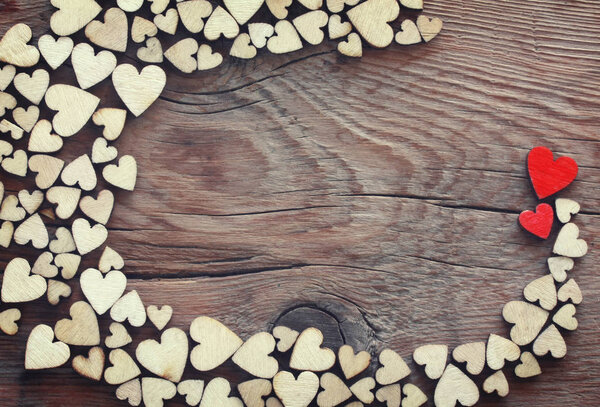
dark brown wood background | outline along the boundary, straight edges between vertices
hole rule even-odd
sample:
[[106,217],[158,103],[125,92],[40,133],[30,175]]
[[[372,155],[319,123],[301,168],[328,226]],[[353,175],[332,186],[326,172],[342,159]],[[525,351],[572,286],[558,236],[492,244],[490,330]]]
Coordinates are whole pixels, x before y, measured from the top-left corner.
[[[600,397],[600,363],[598,249],[600,241],[600,4],[596,1],[514,0],[426,1],[426,13],[444,19],[445,30],[432,44],[365,51],[362,61],[340,57],[332,42],[281,57],[262,52],[250,62],[227,59],[221,67],[205,74],[181,75],[169,67],[169,82],[162,98],[140,119],[130,120],[116,145],[121,154],[133,154],[138,160],[139,175],[136,193],[120,192],[110,224],[109,244],[125,257],[130,287],[137,289],[147,304],[171,304],[176,311],[171,325],[186,328],[195,316],[208,315],[219,319],[244,337],[282,322],[298,328],[314,324],[323,329],[331,346],[345,342],[375,352],[389,346],[408,359],[415,347],[427,343],[445,343],[452,347],[468,341],[484,340],[490,332],[509,333],[499,313],[507,301],[521,298],[524,285],[543,274],[557,226],[550,240],[541,242],[518,228],[517,213],[537,205],[524,166],[529,148],[543,144],[560,154],[570,154],[580,165],[579,179],[561,195],[579,200],[583,210],[575,219],[592,252],[571,273],[583,287],[584,303],[576,310],[581,329],[566,336],[569,352],[564,361],[542,360],[543,376],[518,382],[509,371],[512,392],[506,400],[484,395],[481,406],[596,406]],[[2,406],[117,406],[113,386],[92,384],[66,367],[46,372],[26,373],[23,368],[25,340],[36,322],[53,323],[68,313],[69,300],[54,309],[41,300],[23,307],[23,322],[17,337],[0,336],[0,390]],[[0,0],[0,33],[18,21],[31,24],[36,39],[47,31],[52,8],[47,0]],[[89,150],[100,129],[89,125],[82,134],[68,140],[61,155],[68,159]],[[108,82],[93,89],[106,106],[121,106]],[[17,253],[35,259],[34,250],[12,247],[1,251],[2,266]],[[432,394],[433,385],[416,366],[410,378]],[[74,82],[70,67],[60,68],[52,82]],[[9,192],[31,184],[2,175]],[[158,336],[149,326],[136,335],[137,339]],[[237,381],[230,364],[219,371]],[[187,368],[186,377],[207,377]],[[95,253],[85,264],[92,267],[99,256]],[[82,298],[75,282],[73,299]],[[103,317],[102,328],[106,334],[108,322]],[[183,405],[180,398],[168,405]]]

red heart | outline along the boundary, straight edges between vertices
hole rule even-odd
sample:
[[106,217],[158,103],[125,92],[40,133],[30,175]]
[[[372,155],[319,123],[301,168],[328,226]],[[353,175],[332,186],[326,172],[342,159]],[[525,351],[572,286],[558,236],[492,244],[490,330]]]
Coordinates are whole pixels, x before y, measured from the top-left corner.
[[553,224],[554,216],[554,212],[551,206],[545,203],[542,203],[536,207],[536,212],[530,211],[524,211],[519,216],[519,221],[522,227],[531,233],[545,240],[549,235]]
[[528,156],[528,170],[533,187],[539,199],[542,199],[554,194],[568,186],[575,178],[578,172],[578,167],[575,161],[569,157],[562,157],[554,161],[552,151],[545,147],[535,147],[530,152]]

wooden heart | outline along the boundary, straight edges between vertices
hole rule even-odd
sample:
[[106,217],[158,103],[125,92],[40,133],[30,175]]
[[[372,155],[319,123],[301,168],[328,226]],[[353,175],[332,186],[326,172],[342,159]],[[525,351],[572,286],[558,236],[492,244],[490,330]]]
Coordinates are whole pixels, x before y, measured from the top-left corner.
[[271,334],[267,332],[260,332],[249,338],[236,352],[232,358],[233,362],[246,371],[254,376],[267,379],[271,379],[277,372],[279,368],[277,360],[273,357],[269,356],[275,349],[275,340]]
[[351,22],[365,40],[374,47],[382,48],[389,46],[394,38],[394,32],[388,22],[394,21],[399,16],[399,8],[398,3],[394,0],[368,0],[348,10],[347,14]]
[[266,0],[266,4],[271,12],[277,19],[281,20],[286,18],[288,14],[287,8],[291,5],[293,0]]
[[576,305],[581,303],[583,298],[582,299],[582,294],[580,289],[578,285],[575,280],[571,279],[561,286],[558,292],[558,299],[562,302],[566,302],[570,299]]
[[18,325],[15,323],[20,320],[21,316],[20,310],[16,309],[8,309],[0,312],[0,330],[5,334],[10,336],[15,335],[18,331]]
[[109,356],[109,360],[112,365],[105,370],[104,375],[105,381],[109,384],[117,385],[127,382],[139,376],[141,372],[138,366],[128,353],[121,349],[115,349],[110,352]]
[[168,305],[165,305],[159,309],[156,305],[151,305],[147,307],[147,313],[148,317],[158,330],[162,330],[168,323],[172,317],[173,311],[172,307]]
[[50,26],[53,32],[60,36],[68,36],[78,31],[84,27],[98,15],[102,11],[102,7],[93,0],[51,0],[52,5],[59,9],[51,17],[50,22]]
[[446,368],[443,374],[437,384],[434,395],[434,402],[437,407],[454,407],[458,401],[464,406],[472,406],[476,404],[479,399],[479,391],[477,385],[466,375],[459,369],[450,363]]
[[40,112],[39,108],[33,105],[25,109],[21,107],[16,108],[13,112],[13,117],[16,123],[23,129],[28,132],[32,132],[31,131],[38,120]]
[[100,336],[98,323],[95,312],[90,305],[82,300],[73,304],[70,309],[70,314],[72,319],[64,319],[60,320],[56,323],[54,331],[57,339],[70,345],[83,346],[94,346],[100,344]]
[[265,0],[224,0],[224,3],[227,8],[240,25],[246,24],[256,13],[261,7]]
[[553,253],[562,256],[577,258],[586,255],[589,247],[584,239],[578,239],[579,233],[579,228],[574,223],[567,223],[561,229],[555,242],[553,249]]
[[400,0],[400,3],[404,6],[408,8],[419,10],[422,10],[424,1],[422,0]]
[[186,38],[176,43],[165,52],[164,55],[176,68],[185,73],[193,73],[197,68],[197,63],[196,54],[199,48],[196,40],[192,38]]
[[117,0],[117,4],[121,10],[128,12],[134,12],[138,10],[143,6],[144,0]]
[[5,65],[4,67],[0,68],[0,91],[4,91],[11,83],[13,79],[16,74],[16,69],[14,66],[10,65]]
[[204,380],[186,380],[181,382],[177,386],[177,390],[180,395],[185,396],[186,403],[190,406],[198,406],[201,400],[204,388]]
[[320,379],[320,386],[324,389],[317,395],[317,403],[319,407],[333,407],[338,405],[352,397],[352,393],[342,380],[334,374],[330,372],[325,372]]
[[79,203],[82,212],[93,220],[97,222],[105,225],[110,218],[114,203],[114,194],[109,190],[103,190],[98,193],[97,200],[90,196],[83,197]]
[[354,383],[350,388],[350,391],[362,402],[366,404],[370,404],[374,401],[375,397],[372,391],[376,384],[375,380],[371,377],[366,377]]
[[[11,138],[15,140],[20,140],[23,136],[24,132],[23,129],[11,122],[4,118],[0,123],[0,133],[10,133]],[[0,156],[8,156],[12,151],[12,147],[8,142],[3,141],[3,145],[2,150]]]
[[429,42],[435,38],[441,31],[443,27],[443,23],[441,19],[435,17],[431,19],[424,15],[420,15],[417,19],[417,26],[425,42]]
[[25,245],[30,241],[35,249],[42,249],[48,246],[49,240],[47,229],[40,216],[36,213],[28,218],[15,229],[14,236],[14,242],[20,245]]
[[533,353],[540,357],[544,356],[549,353],[555,358],[562,358],[566,356],[567,350],[566,344],[561,334],[554,324],[552,324],[545,329],[533,343]]
[[515,367],[515,376],[522,378],[528,378],[540,375],[542,372],[538,362],[534,355],[529,352],[524,352],[521,356],[521,363]]
[[161,42],[155,37],[151,37],[146,42],[146,46],[138,49],[137,54],[138,59],[145,62],[152,63],[163,63],[163,52]]
[[490,334],[487,344],[486,353],[487,362],[489,367],[494,370],[501,370],[504,366],[506,360],[511,361],[516,361],[519,357],[521,353],[519,346],[513,342],[501,336],[494,334]]
[[38,188],[43,189],[47,189],[52,186],[60,174],[65,162],[60,159],[47,155],[37,154],[39,155],[33,155],[29,160],[29,169],[33,172],[38,174],[35,179],[35,182]]
[[243,342],[238,336],[218,321],[208,317],[203,316],[195,319],[190,326],[190,335],[193,340],[199,344],[195,346],[190,355],[190,360],[195,369],[201,371],[208,371],[213,369],[225,362],[230,357],[242,346]]
[[211,46],[206,44],[204,44],[199,47],[197,55],[197,60],[198,70],[207,70],[212,69],[218,66],[222,63],[223,59],[222,55],[217,52],[213,52]]
[[427,402],[427,396],[423,393],[421,389],[414,385],[410,383],[404,385],[402,390],[405,397],[402,403],[404,407],[417,407],[422,405]]
[[545,147],[534,147],[528,155],[528,170],[531,181],[538,198],[542,199],[552,195],[568,186],[575,178],[578,171],[578,167],[575,161],[569,157],[561,157],[554,161],[552,151]]
[[146,407],[162,407],[164,404],[164,400],[170,400],[177,394],[176,387],[172,382],[162,379],[150,377],[144,377],[142,380],[142,398]]
[[522,227],[529,232],[545,240],[549,235],[551,231],[554,219],[554,212],[551,206],[545,203],[537,205],[535,212],[527,210],[522,212],[519,216],[519,222]]
[[425,372],[428,377],[433,380],[439,379],[442,375],[445,369],[448,355],[448,349],[447,345],[424,345],[417,348],[413,353],[413,359],[418,365],[425,366]]
[[124,190],[133,191],[135,187],[137,176],[137,164],[135,158],[129,155],[124,155],[119,160],[118,165],[111,164],[104,167],[102,174],[105,180],[111,184]]
[[323,42],[324,38],[324,33],[321,28],[326,26],[329,20],[327,13],[321,10],[317,10],[309,12],[297,17],[292,21],[299,34],[309,43],[313,45],[317,45]]
[[235,38],[240,32],[239,27],[236,21],[225,9],[220,6],[218,6],[209,17],[204,28],[204,35],[207,40],[212,41],[219,39],[222,35],[226,38],[231,39]]
[[157,35],[158,29],[154,23],[142,17],[136,15],[133,21],[131,31],[131,36],[132,40],[136,43],[141,43],[145,41],[146,37],[153,37]]
[[9,173],[20,177],[24,177],[27,172],[27,155],[25,151],[21,150],[18,150],[13,153],[13,158],[4,158],[1,163],[2,168]]
[[280,20],[275,26],[275,35],[270,38],[267,43],[267,47],[269,51],[275,54],[280,54],[292,52],[300,49],[303,47],[302,42],[294,26],[288,20]]
[[152,13],[156,14],[160,14],[164,12],[167,7],[168,7],[170,0],[148,0],[152,3],[151,8]]
[[[204,19],[210,16],[213,9],[211,3],[205,0],[190,0],[192,1],[177,2],[177,11],[178,11],[184,26],[190,33],[199,33],[204,27]],[[177,23],[175,19],[175,26]],[[167,18],[169,17],[167,13]]]
[[553,322],[559,326],[567,330],[573,331],[577,329],[578,325],[578,321],[574,316],[576,312],[576,307],[572,304],[565,304],[559,309],[553,317]]
[[229,382],[223,378],[215,378],[208,383],[204,391],[200,405],[200,407],[210,407],[214,406],[229,407],[243,407],[242,401],[236,397],[228,397],[231,390]]
[[55,238],[50,242],[49,247],[50,251],[57,254],[71,252],[76,250],[76,246],[72,236],[68,229],[64,227],[58,227],[55,233]]
[[101,380],[104,368],[105,356],[103,349],[100,347],[94,347],[89,350],[87,358],[81,355],[76,356],[72,361],[72,365],[75,371],[81,375],[92,380],[99,381]]
[[188,356],[188,341],[186,333],[180,329],[176,328],[171,328],[164,331],[161,336],[161,342],[149,339],[141,342],[136,349],[136,357],[140,364],[153,373],[172,382],[179,382],[183,374]]
[[546,310],[550,310],[554,309],[557,303],[557,293],[554,278],[550,274],[533,281],[526,286],[524,290],[524,297],[530,302],[534,303],[539,300],[540,306]]
[[9,247],[12,240],[13,235],[14,231],[14,225],[9,221],[4,221],[1,226],[0,229],[0,246],[7,248]]
[[24,208],[18,206],[19,202],[17,196],[12,195],[8,195],[3,201],[0,210],[0,219],[5,220],[16,222],[23,220],[26,216],[26,212]]
[[51,327],[43,324],[33,328],[27,341],[25,357],[25,369],[30,370],[38,370],[58,367],[66,363],[70,356],[70,350],[67,344],[60,342],[53,342],[54,338],[54,333]]
[[47,293],[48,302],[52,305],[58,305],[62,297],[63,298],[67,298],[71,295],[72,291],[69,285],[63,282],[56,280],[48,280],[48,284]]
[[293,349],[290,360],[290,367],[299,370],[322,371],[328,370],[334,365],[336,358],[335,354],[331,349],[325,348],[321,348],[324,339],[321,331],[315,328],[307,328],[298,337]]
[[[484,380],[483,385],[483,389],[486,393],[490,394],[496,392],[498,396],[502,397],[506,397],[509,392],[509,386],[508,382],[504,374],[501,370],[496,372]],[[522,360],[525,354],[525,353],[521,357]]]
[[343,11],[345,5],[352,6],[358,4],[360,0],[327,0],[327,6],[329,10],[333,13],[338,13],[342,11]]
[[299,0],[300,3],[304,6],[309,9],[314,10],[321,8],[323,4],[323,0]]
[[36,190],[30,193],[26,190],[21,190],[18,194],[19,201],[25,210],[30,214],[34,213],[39,207],[43,201],[44,197],[43,191]]
[[338,51],[342,54],[351,57],[362,57],[362,42],[358,34],[354,33],[350,33],[348,36],[347,41],[343,41],[338,44]]
[[248,25],[248,32],[252,41],[253,45],[259,48],[265,47],[267,43],[267,39],[274,35],[274,28],[271,24],[263,23],[253,23]]
[[409,375],[411,370],[399,354],[390,349],[384,349],[379,356],[379,361],[382,366],[376,372],[376,379],[379,384],[386,385],[397,382]]
[[[0,92],[0,117],[4,116],[7,110],[13,110],[17,105],[17,101],[13,96],[8,93]],[[0,129],[3,134],[11,130],[8,125],[9,122],[5,119],[2,122],[2,129]],[[6,155],[8,154],[3,154]]]
[[92,162],[95,164],[105,163],[111,161],[117,157],[118,153],[116,148],[112,146],[108,146],[107,140],[102,137],[98,137],[94,142],[92,148]]
[[345,377],[348,380],[356,376],[366,370],[370,364],[371,360],[371,354],[365,351],[362,351],[355,355],[353,348],[349,345],[342,345],[338,351],[338,360]]
[[166,74],[160,67],[151,65],[147,66],[139,73],[133,65],[127,64],[121,64],[115,69],[112,76],[112,80],[116,91],[127,107],[135,116],[140,116],[160,95],[166,83]]
[[36,69],[30,76],[26,73],[20,73],[15,76],[13,84],[19,93],[32,103],[38,105],[43,98],[49,85],[50,78],[48,72],[43,69]]
[[52,126],[50,122],[46,120],[40,120],[33,129],[30,135],[28,146],[28,150],[32,152],[40,152],[49,153],[59,151],[63,145],[63,141],[61,137],[52,133]]
[[104,277],[100,271],[90,268],[81,273],[80,283],[83,293],[96,312],[102,316],[106,311],[112,307],[125,291],[127,280],[123,273],[115,270],[110,272]]
[[572,270],[574,263],[573,259],[566,257],[550,257],[547,261],[550,272],[554,278],[558,282],[564,282],[567,277],[567,273],[565,272]]
[[296,379],[292,373],[285,371],[280,371],[273,377],[273,388],[275,393],[282,402],[285,407],[307,407],[315,397],[319,388],[319,378],[315,373],[308,371],[301,372]]
[[[93,114],[92,119],[94,123],[99,126],[104,126],[103,136],[109,141],[115,141],[120,135],[124,128],[126,119],[127,111],[123,109],[113,108],[103,108],[98,110]],[[162,56],[162,49],[161,54]]]
[[58,266],[61,270],[61,274],[62,278],[68,280],[72,278],[76,275],[79,265],[81,261],[81,256],[76,254],[68,253],[63,253],[57,255],[54,260],[54,264]]
[[38,47],[41,54],[52,69],[55,70],[61,66],[70,56],[74,46],[73,40],[69,37],[60,37],[55,40],[51,35],[47,34],[41,37],[38,41]]
[[548,312],[532,304],[521,301],[511,301],[504,306],[502,316],[508,323],[515,324],[510,333],[512,341],[518,345],[523,346],[532,342],[537,336],[545,324],[548,318]]
[[[75,87],[63,84],[58,84],[50,87],[46,93],[45,98],[46,105],[53,110],[58,111],[54,117],[52,122],[54,130],[62,137],[69,137],[79,132],[89,120],[100,102],[99,98],[85,91]],[[78,103],[72,103],[76,99]]]
[[101,47],[118,52],[125,52],[127,48],[128,32],[128,24],[127,17],[124,11],[118,8],[114,7],[107,10],[104,17],[104,23],[97,21],[93,21],[88,24],[85,30],[86,37],[93,43]]
[[349,34],[352,30],[352,25],[348,22],[342,23],[339,15],[335,14],[335,15],[330,16],[328,26],[328,34],[330,39],[335,39],[343,37]]
[[112,52],[105,50],[96,54],[92,46],[86,43],[79,43],[73,50],[71,60],[78,84],[80,85],[81,89],[88,89],[101,82],[110,76],[116,67],[117,63],[117,58]]
[[123,347],[132,342],[132,339],[125,327],[125,326],[117,322],[112,322],[109,328],[111,335],[106,337],[105,341],[105,345],[109,348],[113,349]]
[[279,352],[287,352],[295,344],[296,340],[300,333],[296,331],[284,326],[276,326],[273,330],[273,336],[278,340],[277,344],[277,348]]
[[387,407],[400,407],[401,398],[402,398],[401,388],[399,384],[395,384],[382,387],[376,391],[376,397],[379,402],[383,403],[385,402]]
[[[188,1],[183,2],[178,2],[177,5],[178,10],[171,8],[167,10],[164,14],[160,14],[156,15],[153,21],[157,28],[166,33],[173,35],[176,33],[177,27],[179,20],[179,15],[178,11],[183,7],[187,6]],[[190,0],[197,2],[205,0]],[[203,28],[203,23],[201,25]],[[187,14],[183,14],[184,16]]]
[[264,397],[270,394],[272,390],[272,386],[270,380],[260,379],[254,379],[239,384],[237,387],[243,402],[246,407],[264,407],[265,405]]
[[95,170],[88,155],[85,154],[80,156],[66,166],[63,170],[61,175],[61,179],[66,185],[71,186],[78,184],[80,188],[86,191],[91,191],[96,187],[97,181]]
[[46,278],[54,278],[58,273],[58,269],[55,265],[51,264],[54,258],[52,253],[48,252],[43,252],[36,260],[31,270],[32,273],[39,275]]
[[230,50],[229,54],[234,57],[244,59],[250,59],[254,58],[257,54],[257,49],[251,44],[251,40],[250,36],[246,33],[242,33],[235,39],[233,44]]
[[106,246],[100,258],[99,263],[99,270],[106,273],[112,270],[122,270],[124,266],[124,261],[120,254],[108,246]]
[[91,227],[89,222],[85,219],[79,218],[73,222],[72,229],[72,234],[79,254],[84,255],[94,250],[99,247],[105,242],[108,235],[108,232],[105,226],[101,224],[97,224]]
[[577,214],[581,210],[580,206],[577,202],[570,199],[563,198],[559,198],[555,200],[556,213],[558,218],[561,223],[567,223],[571,220],[571,216]]
[[[128,321],[131,326],[138,327],[143,326],[146,321],[146,315],[145,308],[136,290],[132,290],[117,301],[112,307],[110,313],[111,318],[115,321],[120,322]],[[108,273],[107,277],[113,272]]]
[[80,188],[75,188],[60,186],[58,187],[51,187],[46,194],[46,198],[49,202],[57,205],[56,210],[56,215],[62,219],[68,219],[72,216],[78,205],[81,192]]
[[118,387],[116,391],[116,397],[120,400],[127,400],[130,406],[139,406],[142,400],[142,393],[140,381],[139,379],[135,379],[122,384]]
[[32,67],[38,63],[40,55],[36,47],[28,44],[32,37],[32,31],[28,25],[20,23],[11,27],[0,40],[0,62],[2,62],[20,67]]

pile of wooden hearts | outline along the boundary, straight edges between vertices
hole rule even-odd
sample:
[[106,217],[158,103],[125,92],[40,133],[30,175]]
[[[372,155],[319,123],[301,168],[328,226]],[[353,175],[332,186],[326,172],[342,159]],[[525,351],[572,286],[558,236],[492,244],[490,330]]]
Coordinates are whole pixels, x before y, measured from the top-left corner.
[[[137,291],[128,291],[123,257],[104,244],[115,198],[111,189],[97,190],[100,174],[109,185],[131,192],[135,187],[138,167],[133,156],[120,154],[112,144],[124,130],[128,112],[139,117],[157,100],[166,84],[165,70],[152,64],[139,71],[132,65],[118,62],[116,54],[126,52],[130,34],[133,43],[147,43],[136,52],[141,61],[160,64],[164,58],[183,72],[210,69],[222,63],[222,56],[197,40],[214,41],[222,37],[233,40],[229,54],[238,58],[253,58],[263,46],[273,53],[291,52],[323,41],[325,26],[331,39],[348,38],[337,45],[341,54],[361,56],[363,41],[375,47],[386,47],[394,40],[405,45],[432,40],[442,29],[441,21],[421,16],[414,22],[408,19],[401,22],[401,31],[395,33],[390,23],[398,18],[401,8],[422,9],[422,0],[311,0],[299,0],[302,13],[287,20],[292,0],[224,0],[224,8],[203,0],[178,1],[171,7],[171,0],[117,0],[117,7],[106,10],[103,21],[94,20],[103,10],[94,0],[51,0],[57,10],[51,17],[51,28],[59,38],[44,34],[35,46],[29,44],[33,34],[26,24],[16,24],[0,41],[0,125],[0,165],[6,173],[25,178],[31,174],[37,189],[5,195],[0,182],[0,245],[8,249],[12,243],[32,246],[41,252],[32,264],[24,258],[14,258],[4,270],[0,295],[3,304],[29,303],[45,295],[52,306],[71,295],[69,281],[77,275],[83,256],[104,246],[97,268],[89,268],[80,273],[79,282],[86,300],[73,303],[69,315],[52,326],[41,324],[32,329],[27,342],[25,369],[49,369],[69,362],[72,346],[89,347],[88,355],[77,355],[70,361],[75,371],[90,379],[118,386],[116,396],[132,405],[160,406],[180,393],[191,406],[274,406],[303,407],[315,402],[321,407],[343,405],[355,407],[380,401],[390,407],[422,406],[428,398],[418,387],[405,382],[411,371],[404,359],[392,349],[381,350],[375,363],[369,353],[344,345],[336,352],[322,347],[323,335],[316,327],[297,332],[282,325],[243,340],[221,323],[207,316],[193,320],[188,333],[176,327],[166,329],[174,310],[169,306],[145,306]],[[536,357],[565,357],[566,346],[560,330],[576,330],[575,306],[583,300],[577,283],[566,275],[574,266],[573,259],[587,254],[587,243],[578,238],[579,228],[569,220],[579,211],[579,204],[569,199],[556,199],[555,204],[558,220],[564,224],[552,249],[557,256],[547,259],[550,273],[525,286],[524,301],[512,301],[503,308],[504,320],[513,325],[509,339],[493,333],[484,341],[459,345],[451,354],[445,344],[427,344],[414,350],[413,359],[437,385],[433,399],[436,406],[473,405],[480,399],[474,376],[486,374],[482,390],[506,397],[509,383],[502,369],[512,363],[517,377],[529,377],[542,373]],[[529,154],[529,174],[539,199],[546,199],[571,183],[578,170],[573,160],[564,157],[555,161],[550,150],[538,147]],[[212,370],[229,360],[256,378],[237,385],[239,397],[231,396],[231,384],[223,378],[181,380],[189,364],[200,373]],[[67,163],[54,156],[70,138],[91,122],[104,129],[88,152]],[[524,212],[519,219],[523,227],[542,238],[549,237],[554,221],[554,209],[544,202],[534,212]],[[126,326],[141,327],[149,321],[162,333],[159,341],[149,338],[138,345],[133,356],[123,348],[133,341]],[[101,107],[101,100],[89,90],[109,78],[125,106]],[[70,59],[79,87],[50,83],[50,73]],[[15,336],[21,313],[16,307],[0,311],[0,331]],[[163,53],[158,34],[175,35],[179,23],[194,36],[178,41]],[[107,313],[113,321],[108,335],[102,335],[97,318]],[[82,29],[90,43],[75,44],[68,36]],[[256,21],[261,8],[278,21]],[[41,103],[56,113],[52,117],[40,118]],[[66,226],[47,228],[44,218],[61,221]],[[280,359],[288,354],[290,371],[280,370]],[[154,17],[151,21],[139,15],[147,6]],[[30,74],[16,71],[46,62]],[[374,378],[365,374],[370,366],[377,363]],[[28,142],[24,150],[14,147],[21,140]],[[343,378],[330,371],[339,367]],[[18,106],[18,100],[24,100],[29,106]],[[94,46],[105,49],[96,54]]]

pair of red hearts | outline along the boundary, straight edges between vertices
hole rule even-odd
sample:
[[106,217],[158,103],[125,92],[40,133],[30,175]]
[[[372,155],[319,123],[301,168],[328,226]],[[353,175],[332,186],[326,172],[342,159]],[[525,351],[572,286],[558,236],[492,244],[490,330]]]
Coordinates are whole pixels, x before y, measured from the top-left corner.
[[[564,157],[554,160],[552,151],[545,147],[536,147],[529,152],[528,159],[528,169],[530,178],[534,189],[539,199],[543,199],[554,194],[568,186],[575,178],[578,171],[578,167],[575,161],[569,157]],[[553,224],[554,216],[554,212],[551,206],[545,203],[536,206],[536,211],[525,211],[520,214],[519,221],[523,228],[535,235],[541,238],[546,239],[549,235]]]

